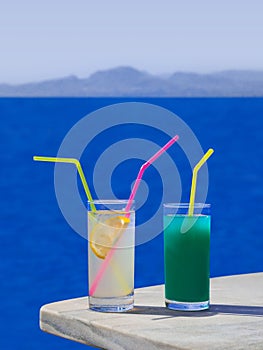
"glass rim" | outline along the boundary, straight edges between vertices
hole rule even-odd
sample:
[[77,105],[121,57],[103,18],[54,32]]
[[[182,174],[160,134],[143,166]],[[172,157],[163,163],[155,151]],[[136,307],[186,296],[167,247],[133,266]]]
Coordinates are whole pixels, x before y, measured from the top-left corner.
[[[166,208],[188,208],[190,207],[190,203],[165,203],[162,205]],[[197,209],[202,209],[206,208],[207,209],[211,207],[211,204],[207,203],[194,203],[194,208]]]
[[[104,199],[106,200],[102,199],[97,199],[90,201],[91,200],[86,201],[89,203],[98,204],[120,204],[124,203],[123,204],[128,202],[130,200],[128,199]],[[135,200],[132,200],[132,203],[135,203]]]

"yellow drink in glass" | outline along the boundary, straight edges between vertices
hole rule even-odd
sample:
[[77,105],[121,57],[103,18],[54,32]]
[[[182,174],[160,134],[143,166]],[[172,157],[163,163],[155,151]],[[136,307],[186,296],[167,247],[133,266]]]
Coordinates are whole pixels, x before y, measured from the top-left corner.
[[89,287],[91,287],[96,279],[109,252],[114,248],[114,252],[94,292],[89,297],[89,302],[90,308],[97,311],[114,312],[127,311],[133,307],[134,279],[134,252],[135,230],[135,214],[134,210],[130,210],[127,214],[124,210],[128,201],[124,200],[102,201],[93,201],[96,208],[95,212],[88,209],[88,259],[89,281]]

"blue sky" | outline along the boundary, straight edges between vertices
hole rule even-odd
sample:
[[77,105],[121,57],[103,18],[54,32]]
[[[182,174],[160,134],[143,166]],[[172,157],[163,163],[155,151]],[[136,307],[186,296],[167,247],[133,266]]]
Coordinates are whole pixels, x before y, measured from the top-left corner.
[[73,74],[85,78],[95,71],[123,65],[127,65],[156,74],[169,73],[180,71],[210,72],[226,69],[263,69],[263,0],[238,0],[183,0],[165,0],[161,1],[139,0],[128,1],[122,0],[67,0],[22,0],[1,1],[0,10],[0,82],[15,83],[44,80]]

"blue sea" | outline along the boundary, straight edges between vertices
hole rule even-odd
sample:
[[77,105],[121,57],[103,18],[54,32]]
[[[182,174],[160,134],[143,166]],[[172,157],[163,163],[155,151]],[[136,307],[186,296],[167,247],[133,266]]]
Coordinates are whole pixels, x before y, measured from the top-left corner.
[[[1,221],[0,268],[1,282],[0,295],[1,299],[0,314],[0,350],[88,349],[86,346],[41,332],[39,328],[39,309],[43,304],[87,295],[87,242],[68,225],[60,211],[54,191],[54,165],[33,162],[32,155],[56,155],[65,134],[84,116],[103,107],[118,103],[129,102],[143,102],[156,105],[169,110],[178,115],[192,129],[204,150],[213,147],[216,151],[209,161],[209,189],[207,202],[212,204],[211,265],[211,277],[218,276],[263,271],[263,232],[260,225],[263,212],[263,146],[263,98],[150,98],[144,99],[124,98],[1,98],[0,103],[1,170],[0,175],[1,200],[0,205]],[[135,272],[135,287],[139,287],[163,283],[163,238],[161,233],[152,240],[136,247]]]

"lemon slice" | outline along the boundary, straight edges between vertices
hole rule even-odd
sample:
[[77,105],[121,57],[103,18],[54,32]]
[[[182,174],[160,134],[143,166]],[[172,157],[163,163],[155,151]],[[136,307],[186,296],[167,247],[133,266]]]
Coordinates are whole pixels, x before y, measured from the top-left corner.
[[90,247],[92,251],[98,258],[105,259],[109,251],[124,231],[128,225],[130,221],[130,219],[124,216],[116,216],[108,219],[102,222],[99,222],[95,225],[90,234]]

